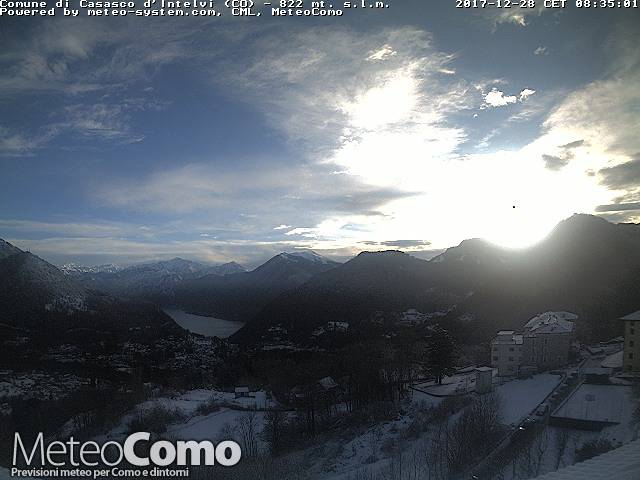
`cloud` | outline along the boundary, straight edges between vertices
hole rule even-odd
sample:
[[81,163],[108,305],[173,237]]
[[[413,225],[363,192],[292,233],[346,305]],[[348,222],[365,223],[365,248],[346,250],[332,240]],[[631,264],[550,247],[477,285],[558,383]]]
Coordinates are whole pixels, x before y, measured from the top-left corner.
[[41,234],[76,237],[101,237],[124,236],[136,235],[141,236],[147,236],[148,232],[143,225],[134,225],[118,222],[81,223],[79,222],[48,222],[28,220],[4,219],[0,219],[0,229],[5,232],[36,234]]
[[519,27],[528,27],[531,18],[537,17],[548,11],[553,11],[553,9],[547,8],[542,5],[542,2],[538,2],[538,5],[534,8],[495,8],[477,9],[476,14],[485,20],[491,27],[494,33],[500,25],[507,24],[515,25]]
[[567,150],[569,150],[577,148],[582,146],[586,144],[584,140],[576,140],[578,141],[573,141],[566,144],[560,146],[560,148]]
[[397,53],[392,47],[388,45],[384,45],[383,47],[376,51],[371,52],[367,58],[367,60],[374,61],[379,61],[387,59],[389,57],[396,55]]
[[569,163],[570,159],[566,157],[562,158],[558,156],[549,155],[547,154],[543,154],[542,157],[545,163],[545,167],[550,170],[557,171],[563,168]]
[[377,242],[374,241],[362,242],[368,245],[372,245],[392,247],[396,247],[402,249],[413,249],[413,248],[422,250],[423,248],[431,245],[431,242],[424,240],[387,240],[383,241]]
[[526,88],[522,90],[519,95],[519,100],[522,101],[526,100],[529,97],[535,94],[536,92],[537,91],[527,88]]
[[284,230],[292,228],[290,225],[282,224],[278,225],[280,226],[274,227],[274,230]]
[[615,190],[629,189],[634,190],[640,187],[640,156],[633,160],[610,167],[603,168],[598,172],[601,178],[601,183]]
[[549,55],[549,51],[547,47],[543,46],[539,46],[533,51],[534,55],[540,55],[544,56]]
[[536,93],[535,90],[527,88],[523,89],[518,96],[514,95],[507,95],[502,91],[494,87],[490,92],[484,95],[484,105],[491,107],[503,107],[508,105],[517,103],[518,101],[523,102]]
[[494,87],[491,91],[484,96],[485,104],[494,107],[500,107],[516,103],[518,98],[513,95],[506,95],[501,91]]
[[633,211],[640,211],[640,202],[634,202],[630,203],[623,203],[603,205],[598,206],[596,209],[597,212],[610,212]]

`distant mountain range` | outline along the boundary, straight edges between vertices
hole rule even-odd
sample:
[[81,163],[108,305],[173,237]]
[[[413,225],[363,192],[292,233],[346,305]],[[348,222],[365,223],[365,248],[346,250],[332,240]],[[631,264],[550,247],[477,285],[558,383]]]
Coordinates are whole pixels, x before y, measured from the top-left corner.
[[174,321],[152,304],[139,302],[128,302],[88,288],[71,276],[65,274],[59,269],[35,255],[23,251],[0,239],[0,330],[7,338],[24,336],[40,338],[45,341],[98,341],[109,336],[132,337],[131,331],[144,332],[145,339],[166,334],[183,334],[182,330]]
[[598,217],[586,215],[576,215],[562,222],[539,244],[524,250],[505,249],[478,239],[466,240],[429,261],[424,261],[396,251],[362,253],[344,264],[314,277],[299,287],[285,292],[263,309],[232,338],[240,342],[251,343],[269,340],[270,331],[287,331],[289,338],[299,341],[308,339],[314,330],[332,321],[349,322],[352,329],[366,329],[367,324],[376,314],[400,312],[413,307],[424,313],[435,313],[442,321],[459,330],[471,341],[487,340],[496,330],[503,328],[519,328],[536,313],[549,310],[567,310],[579,314],[578,333],[583,338],[604,338],[618,334],[622,330],[618,317],[640,308],[640,226],[633,224],[612,224]]
[[222,276],[245,271],[244,267],[234,262],[227,263],[220,265],[208,265],[179,258],[175,258],[167,261],[150,262],[124,267],[113,265],[104,265],[96,267],[82,267],[72,264],[65,265],[60,269],[71,277],[79,280],[88,287],[115,295],[134,298],[141,298],[155,301],[159,303],[170,304],[174,303],[175,289],[184,282],[209,275]]
[[[42,318],[42,312],[52,318],[80,317],[110,309],[125,312],[132,303],[117,300],[115,296],[139,300],[150,300],[162,306],[177,306],[189,312],[247,322],[232,339],[245,345],[273,342],[273,332],[285,332],[288,340],[304,342],[332,322],[348,322],[352,334],[372,332],[371,321],[382,317],[397,318],[404,311],[412,308],[447,325],[466,341],[474,343],[487,340],[499,329],[520,327],[536,313],[552,310],[566,310],[578,314],[577,333],[583,339],[602,339],[620,334],[621,326],[617,318],[640,308],[640,226],[633,224],[612,224],[598,217],[586,215],[576,215],[562,222],[542,241],[533,247],[521,250],[505,249],[478,239],[466,240],[427,262],[398,251],[364,252],[344,264],[336,263],[310,251],[279,254],[251,272],[234,263],[213,267],[181,259],[137,265],[121,269],[111,266],[89,269],[67,266],[64,273],[36,256],[0,240],[0,302],[4,325],[21,326]],[[166,324],[167,316],[139,307],[137,321]]]
[[232,320],[247,321],[251,319],[270,302],[285,292],[303,284],[318,274],[328,271],[340,265],[311,251],[303,251],[292,253],[280,253],[252,271],[235,273],[223,276],[211,274],[183,283],[175,290],[175,304],[193,313],[198,313]]

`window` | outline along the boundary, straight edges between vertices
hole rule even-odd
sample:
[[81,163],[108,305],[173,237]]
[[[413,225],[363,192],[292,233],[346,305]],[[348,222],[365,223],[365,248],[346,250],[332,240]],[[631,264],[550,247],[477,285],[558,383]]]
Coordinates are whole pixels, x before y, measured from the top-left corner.
[[493,361],[496,362],[498,361],[498,356],[493,356]]
[[631,360],[633,359],[633,354],[631,351],[628,355],[628,359]]
[[633,347],[634,346],[634,342],[635,341],[631,340],[629,342],[629,347]]
[[508,359],[511,363],[512,362],[514,361],[514,357],[508,357]]
[[513,352],[514,350],[513,346],[512,348],[511,346],[509,349],[510,352]]
[[634,327],[630,327],[630,335],[634,335],[635,331]]

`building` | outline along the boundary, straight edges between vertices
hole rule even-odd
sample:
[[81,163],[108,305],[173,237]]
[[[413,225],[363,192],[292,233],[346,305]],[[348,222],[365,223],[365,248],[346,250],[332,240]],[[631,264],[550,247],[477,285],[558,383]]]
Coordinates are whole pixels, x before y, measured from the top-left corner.
[[475,369],[476,378],[475,376],[475,389],[476,393],[481,394],[488,393],[492,391],[493,368],[487,367],[479,367]]
[[567,364],[570,350],[573,339],[574,325],[573,320],[578,319],[575,314],[568,312],[546,312],[533,318],[526,323],[521,334],[509,330],[499,331],[496,337],[491,341],[491,362],[493,367],[498,369],[498,376],[515,376],[523,372],[542,371],[560,367]]
[[625,323],[624,327],[623,372],[631,372],[640,373],[640,337],[640,311],[637,311],[621,318]]
[[549,421],[551,425],[556,426],[585,430],[599,431],[607,427],[620,424],[627,425],[632,423],[634,406],[632,386],[611,384],[593,384],[585,382],[570,394],[557,408],[551,415]]
[[250,390],[248,386],[236,386],[234,390],[234,394],[236,399],[241,398],[246,398],[250,397]]
[[567,365],[569,353],[573,339],[574,325],[573,320],[578,319],[575,314],[567,312],[546,312],[531,319],[524,327],[524,347],[523,364],[533,366],[542,371]]
[[522,363],[523,343],[523,335],[517,334],[513,331],[508,330],[498,331],[497,335],[491,342],[492,367],[497,368],[499,376],[513,376],[518,374],[519,367]]

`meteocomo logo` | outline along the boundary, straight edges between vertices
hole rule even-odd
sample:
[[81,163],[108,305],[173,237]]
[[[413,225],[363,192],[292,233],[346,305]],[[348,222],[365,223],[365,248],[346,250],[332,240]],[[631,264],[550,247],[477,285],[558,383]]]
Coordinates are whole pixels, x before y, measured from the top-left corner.
[[[39,433],[32,445],[26,446],[18,432],[14,435],[13,458],[11,475],[15,477],[89,477],[93,478],[106,477],[157,477],[162,476],[187,477],[189,473],[188,466],[211,465],[219,465],[229,467],[236,465],[241,459],[241,449],[237,442],[229,440],[223,441],[215,445],[209,441],[179,441],[173,442],[162,440],[150,442],[150,432],[136,432],[128,436],[123,442],[109,441],[101,445],[94,441],[80,442],[71,437],[65,442],[56,440],[45,445],[43,433]],[[141,454],[142,450],[149,453]]]

